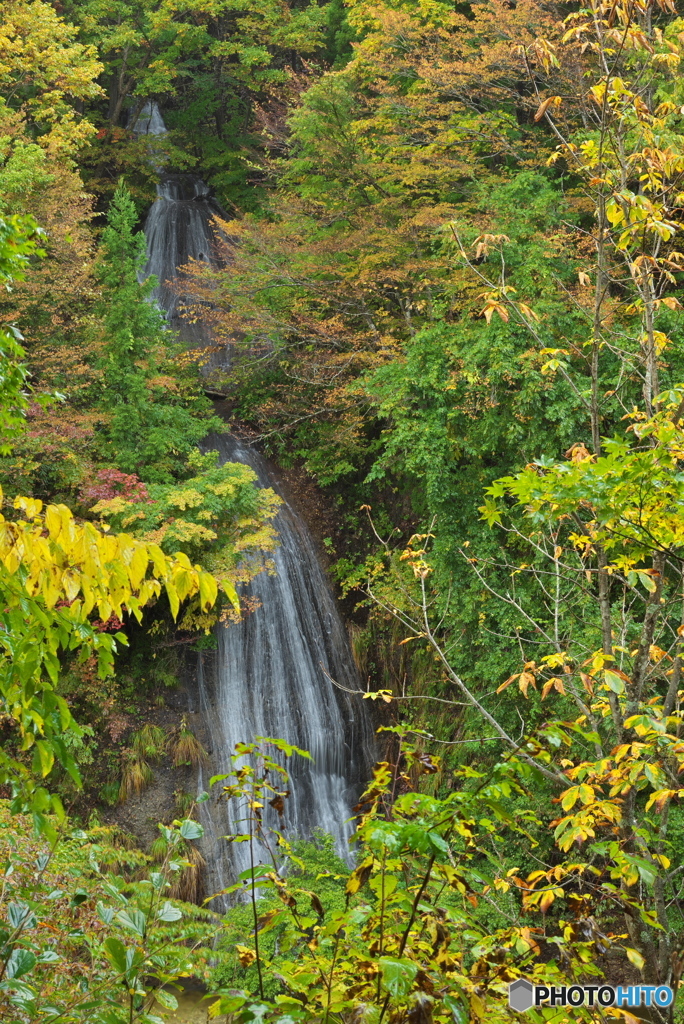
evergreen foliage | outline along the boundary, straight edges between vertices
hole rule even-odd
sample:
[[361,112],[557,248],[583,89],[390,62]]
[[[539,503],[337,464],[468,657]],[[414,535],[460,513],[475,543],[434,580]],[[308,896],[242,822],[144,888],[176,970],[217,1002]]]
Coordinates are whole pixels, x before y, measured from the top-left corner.
[[97,314],[101,325],[104,393],[102,403],[110,415],[102,451],[123,471],[137,474],[145,481],[168,482],[184,474],[189,455],[209,431],[221,428],[221,421],[209,415],[210,406],[194,397],[186,402],[173,381],[160,372],[169,344],[162,314],[148,298],[156,283],[152,277],[140,284],[138,279],[145,262],[145,241],[143,233],[135,230],[138,214],[123,181],[115,193],[101,241],[98,274],[102,289]]

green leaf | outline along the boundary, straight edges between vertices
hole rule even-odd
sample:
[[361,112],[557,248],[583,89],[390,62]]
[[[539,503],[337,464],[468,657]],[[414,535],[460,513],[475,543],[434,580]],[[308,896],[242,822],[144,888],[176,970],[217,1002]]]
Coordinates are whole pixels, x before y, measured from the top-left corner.
[[37,961],[35,954],[28,950],[16,947],[13,951],[6,964],[5,974],[8,979],[18,979],[30,971],[36,965]]
[[122,942],[116,937],[109,937],[104,941],[104,946],[106,957],[119,974],[125,974],[127,969],[126,952],[126,948]]
[[406,960],[398,960],[387,958],[382,958],[378,961],[381,971],[383,988],[391,995],[397,997],[408,995],[418,972],[418,965],[412,961]]
[[110,925],[114,917],[115,913],[114,908],[106,907],[99,901],[96,908],[98,915],[105,925]]
[[142,938],[146,933],[147,919],[144,913],[139,910],[127,910],[125,911],[120,911],[116,916],[117,921],[123,926],[133,931]]
[[173,994],[162,988],[158,988],[154,993],[156,1001],[160,1003],[160,1005],[169,1010],[174,1011],[178,1008],[178,1002],[176,998]]
[[157,920],[165,922],[171,922],[180,920],[183,916],[181,910],[168,901],[167,900],[157,913]]
[[606,683],[609,689],[616,694],[621,694],[625,692],[625,684],[622,678],[614,672],[610,670],[605,670],[604,674]]
[[[36,992],[30,986],[19,980],[15,979],[8,979],[0,984],[0,989],[8,989],[12,991],[13,995],[11,1001],[13,1004],[21,1006],[28,1010],[28,1006],[36,999]],[[31,1013],[31,1018],[35,1020],[35,1014]]]
[[7,907],[10,924],[14,929],[18,928],[22,925],[27,928],[31,928],[35,926],[36,922],[36,918],[27,903],[22,902],[10,902]]
[[[220,1013],[230,1014],[235,1012],[243,1007],[247,1001],[247,997],[237,993],[229,995],[222,995],[219,1003],[218,1001],[210,1006],[209,1015],[216,1016]],[[215,1012],[212,1013],[212,1008],[215,1008]]]
[[201,838],[204,833],[202,826],[197,822],[190,819],[185,819],[182,823],[180,829],[180,833],[183,838],[187,840],[195,840]]
[[37,740],[35,744],[33,759],[33,767],[34,771],[44,777],[48,775],[54,763],[54,753],[52,747],[45,740]]
[[37,956],[37,964],[48,963],[52,963],[60,961],[61,957],[53,950],[46,950]]
[[465,1006],[461,1000],[454,996],[450,995],[443,996],[443,1003],[451,1012],[454,1024],[468,1024],[470,1017],[469,1009]]

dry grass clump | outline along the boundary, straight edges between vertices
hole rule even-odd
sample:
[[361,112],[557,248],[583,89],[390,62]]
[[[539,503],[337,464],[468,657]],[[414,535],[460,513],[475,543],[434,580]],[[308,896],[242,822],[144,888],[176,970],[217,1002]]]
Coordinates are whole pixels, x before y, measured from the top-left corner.
[[[183,869],[174,874],[171,887],[168,892],[170,897],[182,900],[186,902],[199,904],[204,896],[203,875],[203,870],[207,862],[197,847],[190,842],[186,841],[174,849],[174,859],[185,863]],[[149,851],[149,855],[154,863],[159,865],[163,864],[169,851],[169,845],[162,834],[152,842]]]
[[159,761],[167,749],[167,734],[162,727],[151,724],[147,724],[130,736],[130,747],[122,752],[122,770],[118,793],[118,802],[123,803],[133,795],[137,795],[149,785],[154,777],[149,761]]
[[134,750],[125,750],[119,792],[119,802],[123,803],[132,796],[140,793],[149,785],[153,778],[153,772],[147,761],[140,759]]
[[159,760],[165,752],[167,744],[167,734],[162,727],[151,724],[146,724],[131,736],[131,747],[139,760]]
[[187,862],[182,871],[178,872],[169,891],[170,897],[182,900],[186,902],[199,904],[204,896],[203,875],[203,869],[207,862],[197,847],[188,843],[183,850],[182,857]]
[[173,762],[174,766],[189,765],[197,766],[208,763],[208,753],[188,726],[186,716],[183,716],[178,732],[172,742]]

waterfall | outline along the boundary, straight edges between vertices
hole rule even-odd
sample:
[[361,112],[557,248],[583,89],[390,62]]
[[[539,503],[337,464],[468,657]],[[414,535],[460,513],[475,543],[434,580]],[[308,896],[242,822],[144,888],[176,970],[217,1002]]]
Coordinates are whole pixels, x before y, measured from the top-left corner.
[[[277,737],[311,752],[312,762],[293,756],[286,765],[290,775],[290,789],[282,824],[275,812],[266,807],[266,824],[284,829],[290,835],[308,836],[317,827],[334,837],[339,855],[349,859],[350,811],[367,770],[373,735],[363,701],[347,692],[360,688],[345,629],[309,532],[292,507],[286,502],[275,519],[280,542],[273,556],[275,573],[265,572],[256,577],[244,594],[260,604],[242,623],[219,629],[214,679],[209,679],[204,664],[200,672],[200,708],[208,727],[214,771],[224,773],[230,770],[230,756],[237,742],[251,742],[255,736]],[[250,866],[247,844],[227,845],[221,836],[245,829],[236,820],[244,812],[238,806],[202,804],[206,854],[214,892],[224,888],[235,874]],[[219,450],[221,459],[246,463],[256,471],[260,486],[279,487],[263,458],[231,437],[213,438],[209,447]]]
[[[295,756],[289,759],[290,787],[282,821],[267,806],[266,823],[291,835],[308,836],[317,828],[334,837],[338,854],[348,859],[351,809],[372,762],[373,734],[366,702],[349,692],[360,688],[346,630],[305,523],[286,501],[276,517],[279,545],[273,555],[274,572],[262,572],[241,595],[257,606],[240,623],[216,626],[217,649],[214,655],[200,654],[198,669],[198,707],[203,719],[212,764],[200,780],[200,789],[210,774],[227,773],[236,742],[251,743],[256,736],[280,738],[311,753],[311,762]],[[164,174],[160,178],[156,199],[146,220],[147,258],[144,275],[154,274],[159,281],[153,296],[174,326],[181,325],[178,269],[192,257],[215,264],[212,217],[220,211],[202,180],[193,175]],[[200,805],[205,834],[203,851],[207,861],[207,892],[220,892],[250,863],[247,844],[229,844],[223,837],[240,830],[240,808],[215,797]],[[245,463],[253,468],[260,484],[281,492],[274,473],[254,449],[227,435],[213,437],[205,446],[218,450],[221,460]],[[146,111],[148,133],[164,125],[157,107]],[[208,343],[201,325],[183,336],[199,345]],[[256,850],[257,859],[267,857],[266,850]]]
[[[167,173],[159,163],[159,150],[149,141],[151,161],[158,170],[157,198],[150,208],[144,228],[147,241],[147,260],[140,273],[141,281],[153,275],[158,281],[150,297],[164,312],[171,326],[190,347],[213,347],[213,338],[207,325],[198,320],[194,324],[181,316],[182,306],[198,300],[177,270],[194,260],[215,266],[219,265],[216,249],[217,230],[212,222],[215,216],[225,217],[225,213],[212,197],[206,184],[196,174]],[[156,103],[146,103],[132,128],[136,135],[158,137],[166,133],[164,121]],[[220,352],[213,352],[208,365],[225,369],[229,361],[226,349]]]
[[[154,275],[159,282],[151,296],[165,312],[173,327],[181,331],[184,338],[194,340],[188,332],[190,325],[180,317],[180,307],[193,297],[190,291],[178,289],[179,279],[177,269],[193,260],[216,265],[215,241],[217,236],[211,220],[215,215],[224,216],[218,204],[212,199],[204,182],[197,176],[186,174],[163,174],[157,185],[157,199],[150,209],[145,225],[148,253],[148,258],[142,272],[143,279]],[[199,325],[199,343],[206,337],[203,328]]]
[[129,129],[133,131],[136,135],[148,135],[157,136],[164,135],[167,130],[157,103],[146,101],[142,107],[134,123],[129,123]]

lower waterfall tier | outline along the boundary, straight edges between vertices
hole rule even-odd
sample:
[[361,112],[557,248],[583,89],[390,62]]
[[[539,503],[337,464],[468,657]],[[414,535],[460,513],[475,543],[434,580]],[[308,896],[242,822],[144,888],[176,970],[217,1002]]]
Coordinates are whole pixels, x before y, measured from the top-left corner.
[[[372,761],[373,734],[367,710],[359,696],[348,693],[360,687],[346,631],[306,526],[286,503],[275,520],[281,542],[273,555],[274,571],[262,572],[243,594],[260,605],[241,622],[218,627],[214,672],[201,662],[198,672],[200,703],[211,747],[212,763],[207,776],[230,771],[230,757],[237,743],[250,743],[258,736],[280,738],[311,753],[312,762],[296,756],[289,758],[290,788],[282,820],[267,806],[267,822],[287,833],[306,837],[316,828],[334,837],[339,855],[349,859],[350,812]],[[243,813],[236,801],[216,801],[217,794],[201,806],[205,837],[204,853],[208,864],[207,893],[220,891],[249,866],[249,844],[230,844],[222,837],[245,830],[239,821]],[[263,458],[231,437],[213,438],[208,446],[219,450],[222,460],[246,463],[256,471],[261,485],[278,489]],[[259,850],[262,860],[270,859],[266,850]]]

